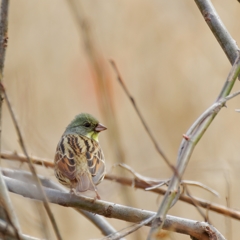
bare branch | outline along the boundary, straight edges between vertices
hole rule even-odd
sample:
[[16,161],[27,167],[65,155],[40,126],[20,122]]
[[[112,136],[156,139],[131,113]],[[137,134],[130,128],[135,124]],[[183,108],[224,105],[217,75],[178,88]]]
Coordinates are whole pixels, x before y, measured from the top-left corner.
[[2,82],[3,76],[4,63],[6,50],[8,35],[8,16],[9,0],[2,0],[1,4],[1,8],[0,25],[0,82]]
[[[103,234],[104,235],[108,235],[116,232],[116,230],[101,216],[95,215],[90,212],[75,208],[76,211],[83,215],[95,225]],[[16,179],[25,182],[34,183],[33,175],[29,172],[20,170],[15,170],[3,168],[2,170],[4,175],[8,177]],[[69,193],[64,187],[43,177],[38,175],[39,178],[43,186],[45,187],[54,189],[59,190],[62,192]]]
[[[27,163],[28,161],[26,157],[27,156],[22,155],[22,154],[6,152],[2,152],[1,154],[1,158],[4,159],[11,160],[15,160],[19,161],[23,163]],[[54,167],[54,163],[52,161],[48,160],[38,157],[31,156],[30,158],[32,163],[38,165],[42,166],[47,167],[53,168]]]
[[166,156],[163,151],[160,147],[149,128],[140,111],[134,99],[131,95],[129,91],[124,83],[119,71],[114,61],[112,60],[110,60],[110,62],[117,76],[117,79],[122,87],[127,96],[131,102],[138,116],[146,131],[154,145],[157,151],[162,157],[166,163],[174,172],[176,171],[175,168],[170,162]]
[[[81,209],[75,208],[75,210],[84,216],[90,221],[101,231],[103,235],[107,235],[106,236],[114,233],[114,234],[119,235],[115,233],[118,232],[103,218],[104,217],[92,213]],[[65,193],[70,193],[64,187],[60,185],[46,179],[43,180],[42,184],[46,187],[50,187],[54,189],[59,190]],[[40,180],[44,179],[42,178],[40,177]]]
[[[93,201],[93,199],[85,196],[78,196],[52,189],[43,187],[44,191],[50,202],[63,206],[67,207],[71,207],[81,209],[105,216],[109,218],[114,218],[130,222],[138,223],[147,219],[151,218],[156,215],[154,212],[143,210],[138,209],[113,203],[100,200]],[[213,227],[207,223],[195,221],[187,219],[170,216],[168,215],[163,225],[163,228],[170,231],[174,231],[180,233],[186,234],[201,240],[209,239],[210,236],[217,236],[219,240],[225,238]],[[42,197],[35,185],[29,184],[8,177],[4,177],[8,188],[12,192],[21,195],[25,197],[42,201]],[[149,226],[153,223],[151,222],[146,225]],[[162,223],[160,221],[158,224]]]

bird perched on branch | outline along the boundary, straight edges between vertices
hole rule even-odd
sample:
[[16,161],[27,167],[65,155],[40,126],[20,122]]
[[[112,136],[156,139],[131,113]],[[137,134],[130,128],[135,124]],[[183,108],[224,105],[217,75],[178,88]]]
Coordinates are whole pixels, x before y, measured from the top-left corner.
[[54,172],[55,170],[55,175],[59,182],[69,188],[76,193],[91,190],[95,191],[97,199],[100,199],[96,186],[98,184],[102,181],[106,173],[105,162],[103,153],[98,141],[98,136],[100,132],[108,129],[92,116],[86,113],[81,113],[75,117],[75,119],[68,125],[59,142],[57,147],[54,161],[55,165]]

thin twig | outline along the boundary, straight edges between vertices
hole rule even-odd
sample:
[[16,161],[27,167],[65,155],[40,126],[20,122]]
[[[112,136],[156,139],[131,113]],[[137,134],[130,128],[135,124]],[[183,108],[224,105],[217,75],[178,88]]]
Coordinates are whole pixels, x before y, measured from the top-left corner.
[[[64,193],[60,191],[48,188],[43,187],[46,195],[51,203],[57,204],[62,206],[69,207],[77,208],[92,212],[96,214],[99,214],[109,218],[115,218],[117,219],[135,223],[138,223],[145,220],[155,216],[155,212],[134,208],[100,200],[92,201],[92,198],[88,197],[82,195],[76,196],[69,193]],[[209,239],[209,236],[215,236],[222,240],[225,239],[217,229],[207,223],[203,222],[195,221],[187,219],[175,217],[168,215],[163,225],[164,229],[193,236],[197,239],[205,240]],[[8,177],[3,177],[6,182],[9,191],[14,193],[19,194],[25,197],[42,201],[42,197],[35,185],[24,182],[19,181]],[[150,226],[153,222],[149,222],[146,226]]]
[[56,235],[58,240],[60,240],[62,239],[53,214],[49,206],[47,198],[44,191],[43,191],[40,180],[38,179],[36,171],[33,164],[32,163],[27,151],[21,132],[16,118],[10,103],[8,96],[4,87],[2,83],[0,86],[0,87],[6,101],[6,103],[13,121],[19,140],[20,145],[27,159],[29,167],[32,173],[38,190],[41,194],[41,198],[43,202],[45,208],[51,222]]
[[[0,156],[1,156],[2,159],[10,160],[14,160],[19,161],[23,163],[27,163],[28,161],[28,160],[25,155],[20,154],[13,152],[15,153],[6,152],[2,152]],[[30,158],[32,163],[38,165],[51,168],[54,168],[54,163],[52,161],[38,157],[35,157],[31,156]]]
[[[226,101],[230,100],[235,97],[239,95],[240,93],[240,91],[238,91],[225,97],[219,99],[214,103],[200,115],[197,119],[191,126],[187,132],[188,133],[184,136],[188,137],[194,133],[203,122],[207,120],[207,118],[211,117],[211,115],[219,112],[223,106],[225,106]],[[183,148],[180,148],[179,151],[179,156],[181,153]]]
[[131,102],[139,118],[145,129],[147,133],[154,145],[157,151],[162,157],[168,166],[175,172],[176,172],[175,168],[170,162],[163,151],[160,147],[149,128],[140,111],[134,99],[131,95],[129,91],[124,83],[119,71],[114,61],[112,60],[110,60],[111,65],[117,76],[117,79],[122,87],[127,96]]

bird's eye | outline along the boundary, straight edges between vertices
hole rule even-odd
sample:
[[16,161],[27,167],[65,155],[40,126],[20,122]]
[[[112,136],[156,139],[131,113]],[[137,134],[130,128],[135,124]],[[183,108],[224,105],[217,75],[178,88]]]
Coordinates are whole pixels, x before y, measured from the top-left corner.
[[92,125],[88,122],[83,125],[86,127],[90,127]]

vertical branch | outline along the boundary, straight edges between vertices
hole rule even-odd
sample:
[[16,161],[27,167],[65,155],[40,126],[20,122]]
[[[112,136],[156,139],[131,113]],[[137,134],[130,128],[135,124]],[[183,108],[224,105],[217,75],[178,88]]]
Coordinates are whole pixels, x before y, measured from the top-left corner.
[[8,14],[9,0],[2,0],[1,8],[0,25],[0,81],[2,81],[3,77],[3,71],[4,65],[5,55],[7,43],[8,36],[7,38],[8,26]]
[[[0,194],[1,198],[0,211],[0,218],[10,223],[13,227],[18,238],[19,238],[19,236],[20,226],[16,215],[13,208],[5,183],[3,179],[2,173],[0,170]],[[1,4],[0,23],[0,83],[2,83],[3,77],[4,62],[5,58],[7,43],[8,21],[8,16],[9,0],[2,0]],[[2,123],[2,95],[0,95],[0,152],[1,150],[1,143]]]
[[117,67],[114,61],[112,60],[110,60],[110,62],[117,76],[117,79],[122,87],[127,96],[131,102],[142,124],[151,140],[157,151],[162,157],[166,164],[175,172],[175,168],[170,162],[161,148],[158,144],[151,131],[144,119],[134,99],[131,95],[123,81],[123,80]]

